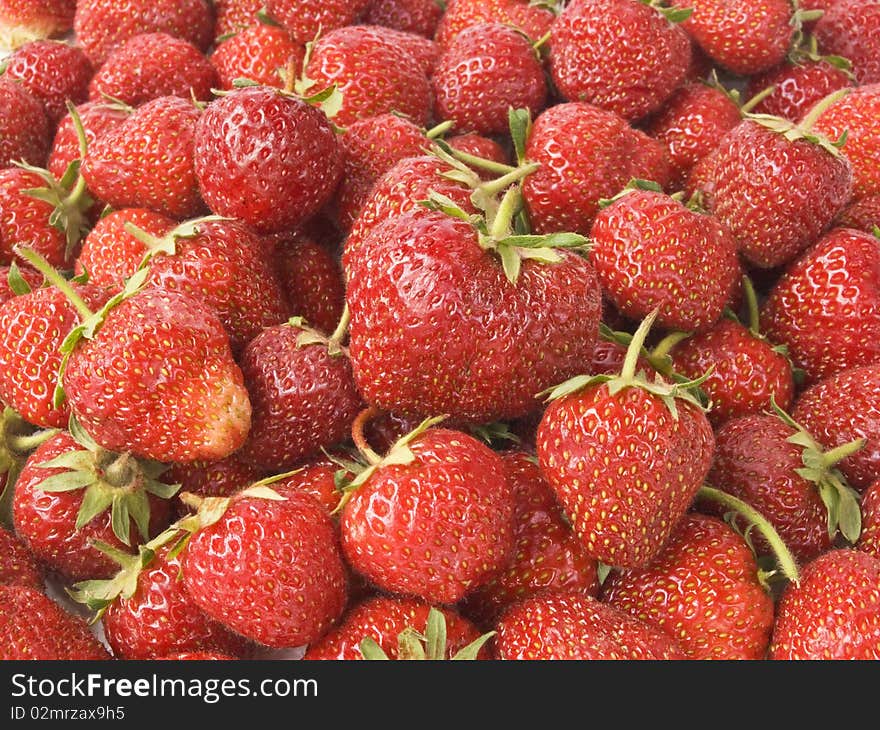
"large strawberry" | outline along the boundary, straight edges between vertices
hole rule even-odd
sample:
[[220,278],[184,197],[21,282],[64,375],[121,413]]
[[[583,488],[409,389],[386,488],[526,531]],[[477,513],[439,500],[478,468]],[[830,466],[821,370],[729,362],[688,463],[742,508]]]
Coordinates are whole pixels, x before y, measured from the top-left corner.
[[0,168],[7,168],[14,162],[22,161],[36,165],[44,164],[48,153],[51,136],[50,124],[43,105],[39,99],[21,85],[9,79],[0,78]]
[[558,386],[548,393],[552,400],[544,412],[537,431],[537,456],[542,470],[589,555],[609,565],[627,568],[642,568],[651,562],[664,546],[678,522],[690,506],[711,465],[714,443],[713,431],[701,405],[686,384],[670,383],[635,370],[640,349],[655,317],[646,317],[630,343],[620,375],[579,376]]
[[872,234],[847,228],[835,228],[820,238],[818,242],[790,266],[771,289],[764,304],[762,317],[769,337],[787,348],[795,365],[803,369],[810,383],[846,369],[880,362],[880,240]]
[[880,82],[880,3],[875,0],[836,0],[825,11],[815,25],[814,32],[821,50],[825,53],[845,57],[852,65],[852,72],[859,86]]
[[209,58],[217,73],[220,89],[232,90],[235,80],[244,78],[254,82],[279,88],[283,87],[289,75],[298,76],[305,56],[305,45],[294,41],[284,29],[272,24],[258,22],[217,43]]
[[195,136],[195,170],[202,196],[214,213],[237,218],[261,232],[272,232],[294,227],[316,214],[330,198],[338,182],[342,169],[342,155],[331,124],[323,112],[300,99],[270,87],[252,86],[235,90],[211,103],[199,119]]

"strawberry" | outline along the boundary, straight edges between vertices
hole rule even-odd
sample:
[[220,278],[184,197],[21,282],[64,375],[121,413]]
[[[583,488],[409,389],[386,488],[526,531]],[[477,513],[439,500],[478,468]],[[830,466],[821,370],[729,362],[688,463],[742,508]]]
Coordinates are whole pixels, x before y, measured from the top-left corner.
[[505,149],[495,139],[472,132],[463,132],[448,137],[444,140],[449,147],[457,151],[504,165],[509,163],[508,155]]
[[15,49],[31,41],[62,36],[72,30],[76,0],[0,0],[0,48]]
[[19,48],[5,60],[4,78],[17,80],[33,95],[42,102],[50,125],[54,127],[67,112],[66,104],[68,100],[75,104],[85,102],[88,96],[88,86],[94,71],[90,62],[81,48],[66,43],[51,41],[34,41]]
[[549,44],[549,72],[563,100],[586,102],[614,112],[629,120],[637,120],[658,109],[685,79],[691,59],[691,43],[687,34],[678,23],[684,14],[660,8],[659,4],[629,0],[575,0],[569,2],[552,26]]
[[677,200],[659,191],[658,186],[634,183],[635,187],[625,189],[596,214],[590,232],[591,245],[590,255],[604,293],[621,313],[631,319],[640,320],[658,307],[657,320],[663,327],[704,331],[716,323],[729,300],[740,274],[736,242],[727,227],[712,216],[693,211]]
[[258,487],[248,489],[228,499],[203,502],[204,510],[192,518],[200,524],[189,540],[182,558],[184,589],[205,613],[234,631],[262,645],[278,648],[302,646],[320,638],[343,613],[347,595],[345,570],[333,524],[321,505],[311,495],[289,491],[281,499],[277,493],[266,494]]
[[250,341],[239,359],[253,409],[252,424],[248,439],[239,452],[242,459],[266,470],[282,470],[292,468],[305,459],[319,454],[322,449],[333,447],[345,440],[351,430],[352,423],[364,405],[355,385],[348,356],[341,343],[344,327],[330,336],[308,326],[301,318],[294,317],[287,323],[266,328]]
[[528,597],[555,590],[576,591],[595,597],[599,591],[596,561],[586,555],[579,541],[564,518],[552,489],[544,478],[534,457],[518,449],[501,452],[506,475],[515,499],[514,517],[515,539],[514,557],[504,571],[484,585],[469,593],[463,607],[464,612],[484,625],[491,627],[505,608]]
[[321,35],[326,35],[339,28],[353,25],[369,4],[369,0],[266,0],[266,9],[270,17],[286,29],[293,39],[304,44],[314,40]]
[[7,168],[14,162],[22,161],[36,165],[42,165],[46,160],[51,139],[51,127],[44,107],[40,100],[22,85],[6,78],[0,78],[0,169]]
[[638,354],[655,316],[652,312],[639,327],[628,348],[626,359],[619,375],[579,376],[548,391],[550,400],[537,429],[537,455],[540,467],[589,555],[606,564],[623,568],[640,568],[649,564],[659,553],[690,504],[710,468],[715,438],[702,406],[686,384],[668,384],[660,377],[650,382],[645,372],[635,373]]
[[209,58],[217,74],[219,89],[232,90],[236,79],[245,78],[260,84],[282,88],[289,73],[295,76],[300,73],[305,54],[305,46],[293,40],[285,30],[277,26],[258,22],[236,33],[216,45]]
[[861,531],[855,547],[860,550],[868,553],[875,557],[880,558],[880,478],[868,486],[863,492],[860,505],[862,517]]
[[749,75],[765,71],[783,61],[794,39],[795,29],[792,4],[787,0],[749,0],[733,3],[726,0],[672,0],[671,5],[676,8],[693,10],[692,14],[682,22],[682,26],[712,60],[734,74]]
[[[443,650],[434,659],[450,658],[479,638],[479,632],[471,622],[449,607],[434,609],[427,603],[419,599],[404,597],[374,596],[360,602],[348,609],[340,624],[315,643],[310,646],[303,657],[305,661],[320,660],[360,660],[373,657],[365,656],[361,647],[367,648],[363,640],[371,640],[390,660],[413,658],[400,651],[405,647],[404,642],[398,642],[398,638],[405,630],[413,631],[426,636],[431,629],[431,611],[436,612],[444,620],[446,638]],[[480,658],[487,658],[488,651],[484,649],[480,652]]]
[[376,25],[433,38],[440,20],[444,13],[443,7],[435,0],[370,0],[363,17],[363,22],[367,24]]
[[382,459],[364,443],[362,424],[372,413],[368,409],[356,422],[352,434],[370,465],[348,485],[340,518],[342,548],[350,566],[382,590],[419,597],[430,603],[451,604],[460,600],[471,590],[484,583],[505,566],[511,556],[514,545],[513,519],[514,501],[501,458],[487,446],[466,433],[449,428],[431,427],[436,421],[429,418],[395,444]]
[[434,115],[439,120],[454,120],[456,130],[475,132],[486,135],[507,133],[508,129],[508,108],[527,109],[534,116],[544,109],[547,97],[547,90],[542,63],[536,50],[523,34],[501,23],[477,23],[465,29],[454,38],[442,54],[431,78],[434,100]]
[[852,199],[848,205],[840,211],[835,222],[837,226],[856,229],[871,233],[880,226],[880,193]]
[[866,553],[852,549],[835,549],[823,553],[802,568],[800,583],[789,583],[780,599],[768,658],[776,660],[831,660],[880,658],[880,631],[878,605],[880,601],[880,560]]
[[178,496],[183,493],[194,494],[199,497],[228,497],[246,488],[264,476],[262,471],[242,461],[236,452],[219,460],[178,463],[171,463],[164,475],[165,481],[180,485],[179,493],[173,498],[173,509],[178,516],[183,516],[191,510]]
[[134,36],[144,33],[160,32],[189,41],[204,53],[213,39],[213,10],[208,0],[157,0],[148,4],[110,0],[78,0],[74,20],[75,36],[96,68],[103,64],[110,54]]
[[865,439],[865,447],[840,462],[839,468],[854,489],[862,492],[875,480],[880,477],[880,363],[841,371],[816,383],[801,393],[796,402],[792,414],[793,418],[807,429],[821,445],[830,450],[858,439]]
[[213,4],[215,9],[216,19],[214,27],[214,42],[215,46],[232,35],[246,29],[259,22],[261,14],[265,7],[265,0],[214,0]]
[[66,611],[58,604],[41,592],[26,586],[0,586],[0,660],[31,660],[98,661],[111,659],[110,654],[91,632],[83,619]]
[[345,127],[358,119],[394,111],[406,115],[416,124],[425,125],[430,119],[432,106],[431,87],[423,63],[386,29],[377,26],[361,25],[350,25],[332,30],[321,36],[314,44],[304,72],[305,83],[301,90],[313,94],[334,85],[342,95],[341,106],[333,121],[337,124]]
[[161,32],[139,34],[131,38],[112,52],[97,70],[89,85],[89,98],[94,101],[111,98],[136,107],[154,99],[165,96],[177,96],[189,100],[211,101],[212,91],[219,83],[214,67],[201,51],[189,41]]
[[163,96],[145,103],[120,124],[98,137],[88,149],[82,164],[82,174],[90,190],[113,208],[144,207],[176,219],[193,217],[204,210],[194,166],[194,150],[196,129],[202,113],[192,101],[175,96]]
[[648,567],[611,572],[602,587],[602,601],[659,628],[675,638],[689,658],[702,660],[763,659],[768,648],[774,620],[774,602],[769,592],[759,581],[759,570],[756,558],[745,539],[719,518],[689,513],[681,519],[666,545]]
[[0,527],[0,553],[5,557],[0,567],[0,585],[4,586],[17,585],[32,588],[41,592],[44,588],[44,581],[43,570],[37,561],[35,557],[15,534],[4,527]]
[[817,243],[790,266],[771,289],[763,307],[763,319],[770,337],[786,346],[795,364],[804,370],[807,382],[812,383],[840,371],[880,361],[880,240],[868,233],[847,228],[834,228],[819,239]]
[[501,22],[512,26],[524,32],[527,37],[534,41],[541,39],[549,32],[556,15],[547,4],[535,4],[527,0],[449,0],[446,4],[446,9],[438,24],[435,34],[435,40],[445,49],[456,35],[470,25],[480,22]]
[[[75,110],[83,130],[86,149],[92,146],[96,138],[121,124],[133,110],[129,107],[105,102],[87,101],[76,106]],[[73,116],[69,111],[58,123],[50,150],[47,168],[58,180],[62,178],[72,162],[83,157]],[[99,212],[103,205],[96,201]]]
[[[351,458],[347,451],[337,450],[329,453],[325,450],[323,454],[301,462],[299,467],[288,478],[280,478],[272,484],[273,488],[284,496],[290,491],[306,493],[313,497],[336,522],[338,517],[337,509],[343,496],[340,487],[341,480],[354,478],[355,474],[342,464],[348,464]],[[351,576],[349,600],[353,598],[358,576]]]
[[218,215],[236,217],[263,234],[297,226],[316,214],[330,198],[338,182],[342,169],[342,155],[331,124],[323,112],[299,99],[269,87],[254,86],[235,90],[211,103],[199,119],[195,134],[195,169],[201,193],[211,210]]
[[862,86],[880,82],[880,10],[880,3],[875,0],[836,0],[825,11],[815,24],[814,32],[819,45],[824,53],[845,57],[852,65],[852,72],[858,85]]
[[642,179],[656,183],[662,191],[667,191],[671,188],[674,177],[673,164],[667,148],[661,142],[639,129],[632,130],[634,136],[632,154],[632,163],[635,169],[641,172]]
[[378,26],[368,26],[382,33],[387,40],[399,46],[412,55],[423,72],[430,78],[439,61],[441,48],[434,40],[415,33]]
[[654,660],[681,660],[687,658],[675,639],[654,626],[638,619],[620,609],[579,593],[557,592],[529,598],[507,609],[496,624],[497,634],[495,641],[497,657],[502,660]]

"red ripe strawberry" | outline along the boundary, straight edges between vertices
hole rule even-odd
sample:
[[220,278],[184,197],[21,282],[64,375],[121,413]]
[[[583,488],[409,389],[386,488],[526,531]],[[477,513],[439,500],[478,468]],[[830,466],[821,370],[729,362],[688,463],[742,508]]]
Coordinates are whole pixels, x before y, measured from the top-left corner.
[[660,142],[639,129],[632,129],[634,136],[632,154],[632,166],[637,170],[644,180],[656,183],[661,189],[665,191],[671,188],[674,177],[673,164],[667,148]]
[[875,0],[837,0],[825,10],[815,25],[814,32],[821,50],[825,53],[843,57],[851,62],[853,74],[858,85],[862,86],[880,82],[880,3]]
[[321,35],[326,35],[336,29],[353,25],[366,8],[370,0],[266,0],[266,9],[271,17],[285,28],[295,40],[303,44],[314,40]]
[[179,495],[185,493],[193,494],[199,497],[228,497],[246,488],[263,477],[263,472],[239,459],[236,452],[231,455],[215,461],[200,461],[170,464],[163,477],[169,483],[180,484],[180,488],[173,501],[176,514],[181,517],[190,511],[189,507],[183,503]]
[[880,478],[864,490],[861,500],[862,529],[855,547],[860,550],[868,553],[875,557],[880,558]]
[[322,111],[296,98],[269,87],[255,86],[235,90],[209,104],[198,123],[195,138],[195,168],[202,196],[215,214],[239,218],[257,231],[268,233],[294,227],[316,214],[333,195],[342,170],[342,155],[331,124]]
[[182,579],[182,561],[180,556],[169,557],[170,547],[160,548],[148,563],[142,566],[142,558],[134,556],[123,564],[123,570],[131,575],[131,587],[102,610],[101,622],[107,642],[117,659],[144,660],[180,652],[203,651],[215,651],[232,656],[239,656],[247,652],[249,643],[203,613],[186,591]]
[[501,164],[509,164],[507,152],[498,142],[491,138],[471,132],[466,132],[447,137],[444,142],[454,150],[487,160]]
[[32,94],[42,102],[50,123],[54,127],[67,112],[66,101],[76,104],[85,102],[88,96],[88,88],[94,69],[81,48],[66,43],[51,41],[33,41],[16,50],[5,62],[4,78],[17,80]]
[[248,439],[239,452],[242,459],[265,469],[282,471],[294,467],[300,462],[340,443],[350,434],[352,422],[364,405],[355,385],[348,356],[340,344],[341,332],[330,336],[306,326],[298,317],[288,323],[266,328],[249,342],[239,360],[248,390],[253,411],[252,424]]
[[430,118],[432,104],[431,89],[426,70],[419,59],[385,29],[378,26],[352,25],[339,28],[322,35],[314,45],[304,73],[309,83],[306,93],[314,94],[335,84],[342,96],[341,107],[334,118],[336,125],[347,126],[358,119],[394,111],[406,115],[419,125],[426,125]]
[[418,34],[379,26],[368,26],[382,33],[388,41],[398,45],[412,55],[423,72],[430,78],[439,60],[441,48],[435,41]]
[[678,8],[692,8],[693,12],[681,25],[712,60],[735,74],[746,75],[760,73],[782,62],[789,49],[795,34],[795,25],[792,21],[793,9],[789,0],[749,0],[742,2],[730,2],[726,0],[672,0],[672,6]]
[[216,19],[214,29],[214,35],[215,45],[220,43],[230,35],[246,29],[260,21],[259,15],[265,8],[265,0],[214,0],[213,4],[215,9]]
[[835,549],[824,553],[803,567],[800,583],[790,583],[783,593],[778,605],[769,658],[776,660],[867,660],[880,658],[880,588],[880,560],[863,552],[851,549]]
[[95,333],[75,345],[62,378],[70,408],[93,438],[105,448],[165,462],[222,459],[242,445],[250,426],[251,409],[241,372],[232,357],[228,335],[215,311],[201,300],[177,291],[146,288],[111,308]]
[[14,50],[30,41],[62,36],[72,29],[76,0],[0,0],[0,47]]
[[658,307],[657,321],[666,329],[707,330],[718,320],[731,297],[740,273],[736,242],[727,227],[712,216],[691,210],[674,198],[653,189],[627,189],[597,213],[590,232],[591,246],[590,256],[604,293],[622,314],[638,321]]
[[682,384],[671,385],[642,373],[636,374],[636,359],[654,317],[647,317],[631,341],[623,367],[618,376],[579,376],[549,392],[553,399],[544,412],[537,431],[537,456],[542,470],[589,555],[608,565],[626,568],[640,568],[649,564],[657,555],[691,503],[711,465],[714,443],[712,428],[695,396]]
[[147,4],[126,0],[78,0],[74,20],[74,29],[77,40],[82,46],[95,66],[100,66],[113,51],[137,34],[160,32],[189,41],[202,51],[206,51],[213,38],[213,10],[208,0],[155,0]]
[[[106,102],[92,102],[88,101],[75,107],[84,131],[87,149],[92,146],[97,137],[116,127],[126,119],[132,110],[127,107]],[[80,145],[72,114],[67,113],[58,123],[51,147],[47,168],[56,178],[61,179],[72,162],[81,159]],[[100,202],[96,202],[99,211],[103,206]]]
[[837,226],[856,229],[871,233],[880,226],[880,192],[859,198],[851,199],[850,203],[839,213],[835,222]]
[[294,231],[278,242],[274,254],[278,278],[286,296],[291,313],[302,317],[317,329],[331,333],[341,319],[345,303],[344,283],[341,264],[337,256],[325,245],[300,232]]
[[701,660],[763,659],[768,648],[774,620],[774,600],[759,580],[759,568],[754,554],[745,539],[719,518],[689,513],[682,518],[663,550],[647,568],[611,572],[602,587],[602,601],[657,627],[675,638],[689,658]]
[[[323,455],[312,458],[301,463],[292,476],[272,482],[272,488],[284,496],[290,491],[305,493],[313,497],[335,521],[337,515],[336,510],[343,496],[338,483],[340,478],[351,479],[356,475],[340,464],[348,462],[351,458],[347,451],[333,451],[330,456]],[[353,595],[350,590],[350,600]]]
[[448,47],[453,38],[466,27],[479,22],[499,22],[508,24],[522,31],[533,41],[541,39],[549,31],[556,16],[552,10],[544,5],[534,4],[526,0],[450,0],[446,4],[446,9],[438,25],[434,39],[444,48]]
[[513,518],[514,498],[500,457],[483,443],[465,433],[447,428],[430,428],[430,420],[397,442],[383,459],[367,451],[372,465],[352,482],[340,518],[343,551],[350,566],[382,590],[420,597],[430,603],[453,604],[506,566],[514,546]]
[[527,599],[509,608],[496,623],[497,635],[495,641],[497,657],[502,660],[617,660],[634,661],[681,660],[687,658],[675,639],[654,626],[640,620],[617,608],[580,593],[552,593]]
[[24,586],[0,586],[0,660],[30,660],[99,661],[112,659],[110,654],[91,632],[83,619],[67,612],[59,605],[40,591]]
[[[507,268],[512,254],[518,267],[521,253],[504,249],[518,240],[481,236],[469,221],[422,208],[386,220],[359,242],[357,251],[346,248],[343,261],[348,277],[347,301],[351,311],[350,350],[355,378],[365,401],[382,409],[420,416],[444,413],[464,422],[481,423],[521,416],[538,409],[537,392],[578,372],[593,352],[599,320],[599,290],[591,263],[573,251],[550,251],[550,261],[539,261],[524,255],[518,275]],[[418,267],[418,278],[411,276],[413,266]]]
[[552,26],[550,39],[549,72],[563,100],[587,102],[614,112],[629,120],[637,120],[658,109],[685,79],[691,59],[691,44],[688,35],[677,23],[674,13],[664,12],[650,3],[627,0],[575,0],[567,5]]
[[257,22],[217,44],[209,58],[216,71],[220,88],[228,90],[234,88],[233,82],[240,78],[245,78],[260,84],[281,88],[285,83],[285,76],[291,73],[294,77],[300,73],[305,54],[305,46],[293,40],[285,30],[277,26]]
[[771,289],[763,307],[763,318],[769,337],[787,347],[794,363],[805,371],[807,382],[811,383],[843,370],[880,361],[880,241],[873,235],[852,229],[835,228],[823,236],[814,246],[791,265]]
[[44,582],[43,571],[35,557],[15,534],[4,527],[0,527],[0,552],[3,556],[3,561],[0,565],[0,586],[17,585],[28,587],[40,591],[44,590]]
[[13,162],[23,161],[35,165],[43,165],[47,156],[51,139],[51,127],[43,105],[40,100],[20,84],[8,79],[0,78],[0,169],[10,167]]
[[880,114],[880,82],[855,88],[822,111],[814,125],[814,130],[830,139],[837,139],[846,132],[845,154],[853,169],[853,185],[852,196],[856,198],[880,193],[880,129],[876,121]]
[[169,502],[158,494],[169,496],[174,490],[156,480],[158,471],[148,464],[140,465],[128,455],[111,453],[94,446],[86,447],[66,431],[60,431],[35,449],[28,458],[15,484],[13,515],[16,532],[35,556],[50,570],[70,581],[111,577],[119,566],[109,557],[91,544],[95,539],[119,551],[130,552],[131,545],[145,541],[159,533],[167,525],[170,512]]
[[[59,348],[70,331],[82,322],[82,316],[61,291],[54,287],[44,287],[18,296],[0,305],[0,400],[13,408],[30,423],[43,427],[62,428],[67,426],[70,413],[67,403],[56,404],[53,397],[62,360]],[[104,291],[90,285],[74,285],[75,292],[91,307],[100,308],[109,296]]]
[[[308,648],[303,660],[362,660],[361,643],[365,639],[372,639],[389,659],[401,659],[398,640],[401,633],[408,629],[426,635],[429,630],[429,620],[430,604],[415,598],[384,596],[375,596],[366,599],[349,609],[338,626]],[[479,632],[474,625],[451,608],[442,607],[434,610],[440,611],[445,620],[446,644],[443,659],[454,656],[457,652],[479,638]],[[486,658],[488,651],[484,649],[480,658]]]
[[849,199],[853,191],[853,174],[851,164],[828,139],[814,136],[808,118],[796,125],[779,118],[753,115],[746,118],[725,136],[713,153],[704,202],[708,210],[728,226],[739,242],[741,254],[751,265],[761,268],[772,268],[788,263],[818,239]]
[[509,127],[508,108],[527,109],[534,116],[544,109],[547,97],[547,90],[542,63],[536,50],[523,34],[502,23],[477,23],[465,29],[454,38],[442,54],[431,78],[434,98],[434,115],[439,120],[453,120],[457,130],[475,132],[488,135],[506,133]]
[[822,380],[805,390],[797,399],[792,415],[796,421],[800,423],[826,448],[831,449],[858,439],[866,439],[864,447],[840,463],[840,470],[855,489],[862,492],[875,480],[880,477],[880,363],[841,371]]
[[209,102],[212,98],[212,89],[218,85],[218,78],[214,67],[201,51],[190,42],[163,32],[137,34],[112,52],[96,72],[89,85],[89,98],[95,102],[109,97],[133,106],[139,106],[150,100],[165,96],[177,96],[189,100],[193,98]]
[[440,20],[444,13],[443,7],[435,0],[370,0],[363,18],[364,23],[386,27],[406,32],[418,34],[428,38],[433,38]]
[[583,102],[568,102],[549,107],[535,119],[525,150],[526,159],[541,166],[525,178],[521,189],[533,230],[538,233],[566,231],[588,234],[601,199],[610,198],[620,192],[631,178],[651,179],[639,153],[640,145],[634,130],[617,114]]
[[599,591],[596,561],[586,555],[576,536],[563,516],[554,493],[544,478],[534,457],[517,449],[501,453],[507,477],[515,498],[514,518],[515,540],[514,557],[505,570],[486,584],[472,591],[465,600],[464,609],[466,615],[479,620],[481,625],[492,626],[505,608],[528,597],[553,590],[578,591],[595,597]]
[[347,598],[346,575],[334,526],[321,505],[310,495],[287,492],[283,498],[267,497],[246,490],[229,499],[225,511],[218,515],[215,506],[208,524],[196,531],[189,541],[182,559],[184,588],[203,611],[232,630],[262,645],[278,648],[301,646],[318,640],[343,613]]

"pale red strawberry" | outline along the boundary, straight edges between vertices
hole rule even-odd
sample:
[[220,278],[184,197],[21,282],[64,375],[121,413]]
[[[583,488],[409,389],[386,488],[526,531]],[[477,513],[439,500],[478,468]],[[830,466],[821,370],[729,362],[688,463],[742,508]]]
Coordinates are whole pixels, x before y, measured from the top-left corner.
[[43,105],[37,97],[20,84],[8,79],[0,78],[0,169],[10,167],[13,162],[23,161],[35,165],[45,164],[51,140],[51,127]]
[[822,52],[846,58],[852,64],[852,72],[858,85],[862,86],[880,82],[880,3],[875,0],[836,0],[825,11],[815,24],[814,33]]
[[235,79],[247,79],[260,84],[281,88],[285,85],[286,77],[291,74],[296,78],[300,73],[305,54],[305,45],[294,41],[286,31],[280,27],[258,22],[236,33],[216,45],[209,58],[217,73],[219,88],[228,90],[234,88]]
[[435,32],[435,39],[441,47],[446,48],[454,37],[465,28],[477,22],[502,22],[513,26],[524,32],[531,40],[536,41],[542,38],[549,32],[556,15],[549,7],[524,0],[449,0]]
[[444,11],[443,7],[435,0],[370,0],[363,17],[363,22],[421,35],[427,38],[433,38]]
[[0,564],[0,585],[19,585],[32,588],[39,591],[44,590],[44,579],[43,570],[33,554],[15,534],[4,527],[0,527],[0,552],[3,556],[3,560]]
[[854,547],[868,553],[875,557],[880,558],[880,478],[866,488],[862,494],[861,503],[862,522],[860,536]]
[[285,28],[294,40],[304,44],[329,33],[336,29],[353,25],[365,10],[370,0],[266,0],[266,10],[271,17]]

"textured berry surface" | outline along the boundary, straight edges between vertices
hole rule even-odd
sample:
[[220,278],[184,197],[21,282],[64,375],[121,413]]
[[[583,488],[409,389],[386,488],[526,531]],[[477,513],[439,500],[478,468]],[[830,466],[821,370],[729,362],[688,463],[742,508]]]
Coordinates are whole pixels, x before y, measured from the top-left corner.
[[19,585],[32,588],[39,591],[44,590],[44,580],[43,571],[35,557],[14,532],[0,526],[0,552],[5,557],[0,565],[0,585]]
[[51,139],[51,126],[43,105],[39,99],[19,84],[11,80],[0,78],[0,168],[9,167],[15,161],[24,161],[33,165],[41,165],[45,163]]

